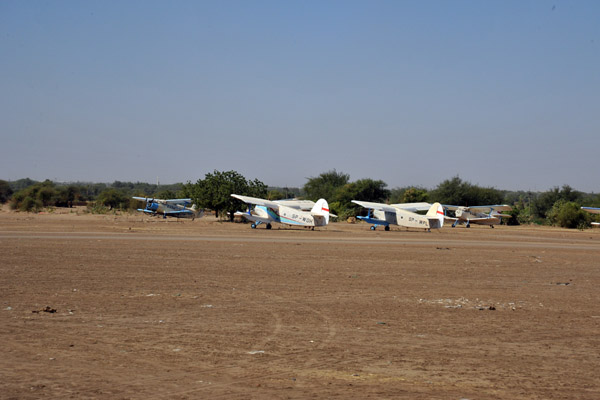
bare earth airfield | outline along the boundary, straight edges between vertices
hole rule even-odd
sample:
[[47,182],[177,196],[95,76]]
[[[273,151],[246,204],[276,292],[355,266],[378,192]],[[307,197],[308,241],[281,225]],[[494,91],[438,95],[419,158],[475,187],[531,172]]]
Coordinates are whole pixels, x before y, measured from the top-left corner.
[[532,227],[448,227],[431,233],[401,230],[371,232],[366,224],[335,223],[316,231],[282,228],[251,230],[248,224],[221,223],[212,218],[181,222],[137,215],[29,214],[0,211],[0,337],[2,345],[0,399],[57,398],[290,399],[301,398],[517,399],[600,399],[600,230],[581,231]]

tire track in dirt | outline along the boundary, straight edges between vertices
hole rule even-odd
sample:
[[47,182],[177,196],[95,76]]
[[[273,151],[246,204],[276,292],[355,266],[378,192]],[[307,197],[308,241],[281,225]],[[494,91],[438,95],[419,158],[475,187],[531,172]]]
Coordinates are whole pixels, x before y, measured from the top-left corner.
[[[299,388],[304,387],[301,380],[292,377],[297,375],[298,369],[310,368],[315,369],[331,366],[331,359],[326,355],[316,355],[314,348],[283,353],[279,355],[268,355],[257,358],[251,358],[226,366],[215,368],[206,369],[202,372],[212,375],[216,372],[233,371],[238,369],[245,370],[255,369],[259,365],[267,370],[261,373],[255,373],[241,377],[235,377],[231,376],[232,380],[228,382],[212,382],[200,388],[175,393],[172,395],[183,396],[218,388],[226,392],[221,394],[211,393],[211,398],[233,398],[231,391],[241,391],[240,398],[247,398],[247,388],[240,386],[241,384],[259,380],[263,380],[273,378],[288,377],[294,385]],[[303,309],[315,315],[322,321],[320,325],[325,327],[325,336],[315,348],[319,350],[324,350],[330,344],[337,334],[337,328],[331,322],[331,318],[322,312],[301,302],[291,300],[261,290],[262,297],[272,300],[267,305],[277,304],[279,309]],[[256,344],[257,348],[266,348],[269,343],[276,341],[277,337],[284,333],[284,325],[280,314],[274,311],[270,311],[275,321],[274,326],[269,335]],[[303,356],[308,356],[306,360],[302,362],[301,368],[290,364],[290,359],[295,359]],[[253,300],[248,300],[258,308],[266,303]]]
[[175,235],[126,233],[120,234],[96,232],[90,232],[74,234],[68,234],[52,232],[37,232],[33,234],[26,234],[22,232],[2,231],[0,235],[0,239],[10,239],[14,240],[25,239],[48,240],[113,240],[122,241],[127,240],[193,242],[206,242],[283,243],[295,242],[312,243],[346,244],[351,245],[361,244],[386,245],[428,245],[466,247],[489,247],[565,249],[572,250],[600,250],[600,243],[594,242],[553,239],[549,238],[542,241],[488,240],[460,239],[453,239],[441,238],[433,236],[429,239],[400,237],[391,236],[387,237],[370,237],[366,236],[358,238],[352,237],[332,236],[322,237],[292,236],[288,235],[282,236],[255,237],[241,236],[218,236],[208,235],[204,236],[192,235],[187,236]]

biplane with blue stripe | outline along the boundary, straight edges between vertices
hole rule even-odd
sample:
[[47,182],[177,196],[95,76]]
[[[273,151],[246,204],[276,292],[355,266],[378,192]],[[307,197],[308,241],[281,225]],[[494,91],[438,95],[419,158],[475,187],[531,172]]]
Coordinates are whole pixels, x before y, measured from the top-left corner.
[[319,199],[315,204],[311,201],[303,200],[298,201],[282,200],[273,201],[253,197],[231,194],[231,196],[248,204],[248,212],[236,212],[235,215],[240,216],[252,222],[251,228],[256,228],[261,224],[265,224],[266,229],[271,229],[273,222],[294,226],[313,227],[326,226],[329,222],[329,218],[334,215],[330,214],[328,204],[325,199]]

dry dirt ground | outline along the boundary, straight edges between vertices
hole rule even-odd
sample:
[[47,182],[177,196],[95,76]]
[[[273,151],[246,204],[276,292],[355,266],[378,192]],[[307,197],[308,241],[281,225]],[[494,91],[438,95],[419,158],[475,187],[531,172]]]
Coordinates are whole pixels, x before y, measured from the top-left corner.
[[251,230],[248,224],[221,223],[211,218],[181,222],[137,215],[88,215],[77,212],[38,214],[0,211],[0,399],[58,398],[291,399],[301,398],[512,399],[600,399],[600,232],[524,227],[450,227],[429,233],[403,230],[371,232],[366,224],[337,223],[316,231],[280,228]]

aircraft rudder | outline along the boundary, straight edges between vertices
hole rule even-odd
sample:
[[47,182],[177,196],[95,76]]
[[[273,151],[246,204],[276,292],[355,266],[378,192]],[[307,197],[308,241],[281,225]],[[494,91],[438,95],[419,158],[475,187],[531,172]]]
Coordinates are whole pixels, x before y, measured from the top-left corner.
[[445,214],[443,206],[438,202],[437,202],[433,204],[432,205],[426,215],[428,218],[433,219],[438,220],[439,228],[443,227],[444,220]]
[[315,204],[311,210],[311,214],[314,216],[319,216],[324,218],[324,225],[327,225],[329,222],[329,208],[328,204],[326,200],[321,198]]

